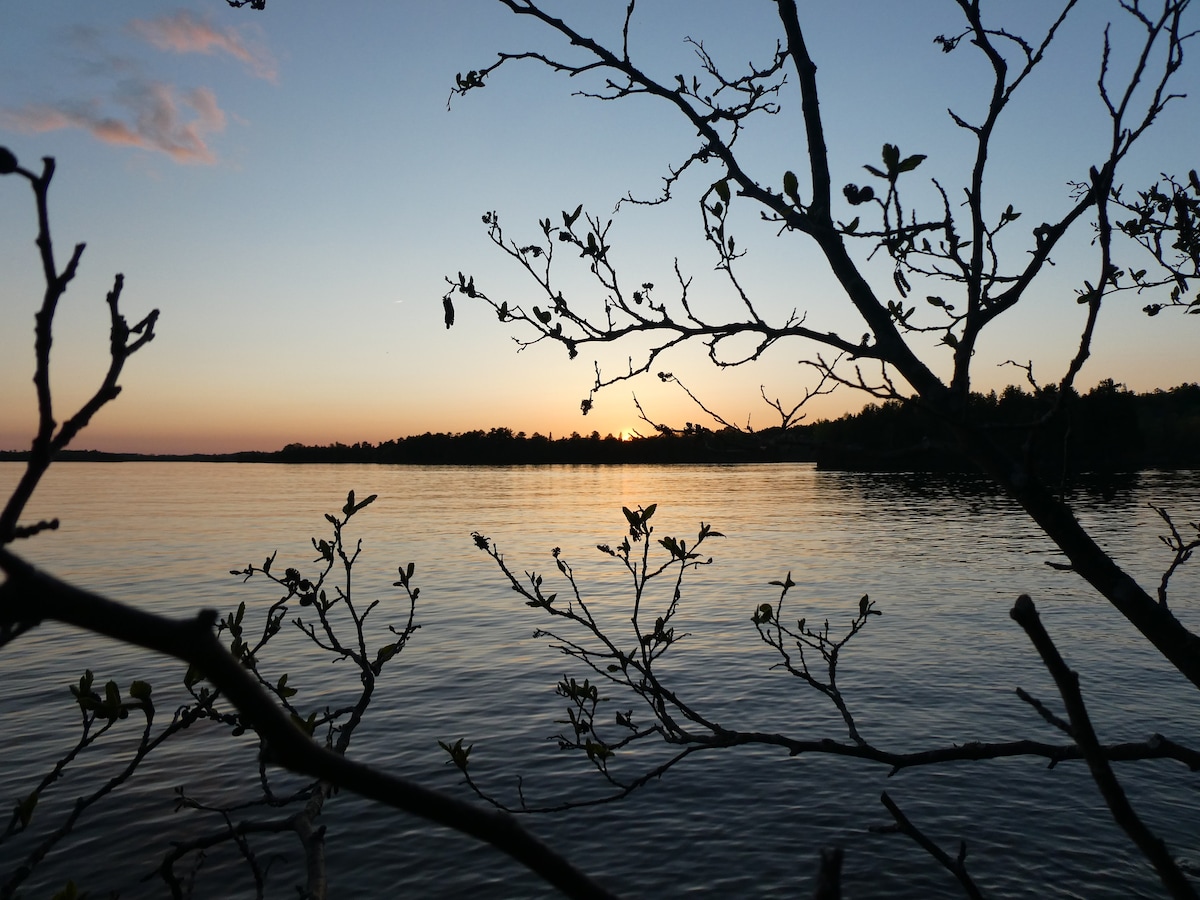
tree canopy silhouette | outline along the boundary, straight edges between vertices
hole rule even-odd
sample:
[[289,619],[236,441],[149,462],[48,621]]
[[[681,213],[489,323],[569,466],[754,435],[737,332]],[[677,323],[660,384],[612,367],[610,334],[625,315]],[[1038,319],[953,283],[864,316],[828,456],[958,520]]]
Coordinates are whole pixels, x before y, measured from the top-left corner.
[[[1023,446],[1035,444],[1063,411],[1088,356],[1102,310],[1117,295],[1158,290],[1166,296],[1146,312],[1178,305],[1195,312],[1188,279],[1200,277],[1194,239],[1200,224],[1200,178],[1167,178],[1134,193],[1122,185],[1123,165],[1165,110],[1182,96],[1174,89],[1193,30],[1187,0],[1119,4],[1139,33],[1135,46],[1121,48],[1133,62],[1121,73],[1113,62],[1109,31],[1104,36],[1097,89],[1108,120],[1107,135],[1092,148],[1093,160],[1066,192],[1059,217],[1030,226],[1012,204],[991,199],[996,127],[1018,102],[1078,1],[1063,2],[1042,31],[1027,38],[992,20],[980,0],[958,0],[963,30],[935,38],[943,51],[981,53],[991,73],[991,92],[979,110],[948,112],[974,149],[967,182],[955,190],[931,176],[939,207],[920,213],[905,202],[907,184],[924,174],[926,157],[886,142],[875,161],[863,153],[868,184],[834,185],[816,55],[806,40],[802,17],[794,0],[776,0],[781,39],[765,61],[730,74],[695,40],[697,74],[659,80],[633,56],[629,39],[637,0],[626,5],[619,44],[605,45],[532,0],[498,1],[567,41],[570,53],[501,52],[496,61],[459,76],[452,97],[481,90],[505,67],[528,61],[585,83],[578,93],[616,103],[635,97],[654,99],[697,137],[694,151],[668,170],[659,203],[669,200],[703,163],[718,170],[715,181],[704,178],[698,199],[702,235],[733,290],[733,300],[716,313],[701,312],[692,302],[682,273],[674,298],[660,299],[660,289],[624,278],[609,232],[612,221],[577,208],[538,222],[538,236],[527,242],[508,237],[495,211],[482,217],[492,243],[528,273],[545,307],[493,296],[474,275],[449,276],[449,292],[489,306],[501,321],[522,329],[518,343],[558,342],[572,358],[586,348],[642,336],[651,346],[615,376],[597,370],[592,392],[653,370],[663,352],[686,342],[701,342],[717,366],[749,363],[780,342],[798,342],[812,350],[801,362],[819,376],[883,399],[914,403],[944,426],[958,452],[1012,495],[1064,553],[1072,566],[1187,678],[1200,688],[1200,638],[1106,554],[1025,454],[998,438],[969,402],[976,349],[984,332],[1026,300],[1070,232],[1091,230],[1092,270],[1078,273],[1077,301],[1087,312],[1078,333],[1061,337],[1077,347],[1063,371],[1054,378],[1052,398],[1024,428]],[[731,209],[749,203],[784,236],[814,245],[866,329],[862,337],[819,330],[796,312],[774,321],[761,311],[737,275],[744,255],[732,232]],[[738,141],[763,116],[780,114],[786,98],[799,107],[807,170],[758,173]],[[599,290],[593,304],[557,289],[558,246],[577,252]],[[891,261],[887,282],[879,284],[855,247]],[[730,360],[721,354],[727,342],[749,335],[754,349]],[[952,358],[948,377],[938,375],[936,361],[943,352]],[[1031,364],[1026,377],[1041,391]],[[939,339],[931,351],[925,336]]]
[[[964,181],[930,170],[928,154],[885,141],[879,151],[861,150],[862,177],[839,186],[828,147],[830,123],[854,111],[827,107],[818,70],[820,49],[808,41],[803,15],[793,0],[776,0],[779,41],[756,62],[731,70],[695,38],[695,72],[662,75],[634,50],[637,0],[625,4],[617,40],[595,39],[579,18],[536,0],[497,0],[561,41],[563,49],[508,52],[457,77],[450,100],[478,93],[515,64],[534,64],[577,83],[577,94],[605,102],[652,101],[694,141],[667,171],[657,198],[623,198],[622,203],[664,203],[691,191],[698,205],[700,233],[729,289],[725,304],[697,303],[689,275],[676,264],[676,283],[667,289],[626,272],[610,218],[571,204],[515,238],[493,209],[482,214],[487,236],[529,278],[535,298],[502,295],[470,272],[447,276],[446,307],[459,295],[484,306],[515,331],[519,347],[557,342],[571,358],[610,343],[631,346],[628,367],[606,372],[599,365],[580,410],[587,415],[597,391],[657,370],[666,354],[683,344],[700,344],[718,368],[752,363],[774,346],[799,347],[800,363],[816,377],[800,403],[831,382],[919,412],[932,421],[937,442],[987,475],[1015,500],[1062,552],[1069,568],[1094,588],[1193,685],[1200,688],[1200,637],[1175,615],[1163,592],[1139,584],[1083,526],[1045,468],[1043,444],[1063,441],[1102,314],[1121,296],[1138,297],[1147,315],[1200,312],[1200,296],[1189,293],[1200,272],[1200,177],[1164,174],[1151,184],[1129,163],[1134,150],[1150,142],[1154,124],[1183,96],[1177,87],[1187,45],[1197,34],[1188,0],[1118,3],[1113,9],[1133,35],[1119,46],[1112,26],[1101,34],[1096,89],[1105,123],[1052,217],[1032,223],[1005,193],[998,171],[998,129],[1022,103],[1067,21],[1084,6],[1075,0],[1055,4],[1030,34],[1004,24],[1004,6],[957,0],[960,30],[932,37],[948,57],[973,52],[990,74],[990,89],[977,108],[952,107],[947,114],[972,150]],[[1010,423],[999,423],[971,396],[980,341],[1016,309],[1029,304],[1068,241],[1089,243],[1089,256],[1072,278],[1082,316],[1078,329],[1058,336],[1071,351],[1062,369],[1047,376],[1029,363],[1013,362],[1033,390],[1033,402]],[[746,285],[747,248],[735,234],[747,208],[778,231],[781,254],[795,241],[815,250],[864,331],[825,330],[802,311],[773,315]],[[1031,598],[1022,595],[1012,610],[1058,685],[1070,719],[1054,718],[1081,751],[1109,808],[1175,897],[1196,895],[1175,861],[1129,807],[1095,739],[1077,685],[1043,626]],[[803,170],[764,170],[743,136],[777,115],[794,115],[803,137]],[[604,676],[594,660],[619,651],[582,608],[564,613],[511,575],[488,544],[512,584],[552,615],[567,615],[602,645],[558,644]],[[1129,413],[1125,399],[1110,381],[1090,396],[1109,421],[1085,439],[1101,447]],[[670,736],[673,694],[655,684],[645,660],[627,686],[657,697],[658,729]],[[828,649],[830,638],[801,625],[775,642]],[[1162,509],[1177,563],[1190,556],[1189,543]],[[577,290],[563,272],[578,260],[595,291]],[[683,709],[685,718],[713,732],[698,743],[729,738],[723,728]],[[774,622],[778,609],[765,603],[754,619],[761,626]],[[666,614],[650,635],[652,648],[666,642]],[[958,876],[963,861],[933,854]],[[932,191],[932,208],[916,188],[923,181]],[[777,403],[785,425],[797,414]]]

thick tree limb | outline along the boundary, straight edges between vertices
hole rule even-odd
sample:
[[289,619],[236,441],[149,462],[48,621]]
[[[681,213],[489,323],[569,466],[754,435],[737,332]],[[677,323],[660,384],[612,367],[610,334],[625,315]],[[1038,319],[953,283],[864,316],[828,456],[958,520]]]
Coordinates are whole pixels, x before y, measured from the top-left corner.
[[1067,505],[1055,496],[1023,466],[1005,454],[981,432],[964,424],[957,428],[965,453],[1010,494],[1063,552],[1075,570],[1118,610],[1177,670],[1200,688],[1200,637],[1189,630],[1163,605],[1147,592],[1106,553],[1083,527]]
[[1153,834],[1141,820],[1129,802],[1104,753],[1094,730],[1080,691],[1078,674],[1067,666],[1041,622],[1032,600],[1028,595],[1020,595],[1011,612],[1011,617],[1025,630],[1060,691],[1071,724],[1072,734],[1088,765],[1092,776],[1115,820],[1155,868],[1173,898],[1197,898],[1197,893],[1173,859],[1164,842]]
[[191,620],[179,621],[139,610],[83,590],[42,573],[7,550],[0,547],[0,566],[9,576],[0,587],[0,629],[7,633],[50,619],[183,660],[199,668],[242,713],[264,739],[274,762],[295,772],[310,775],[367,798],[477,838],[503,852],[573,898],[610,898],[614,896],[521,826],[507,813],[481,808],[347,758],[322,747],[301,732],[261,688],[249,671],[229,655],[213,634],[216,612],[204,611]]

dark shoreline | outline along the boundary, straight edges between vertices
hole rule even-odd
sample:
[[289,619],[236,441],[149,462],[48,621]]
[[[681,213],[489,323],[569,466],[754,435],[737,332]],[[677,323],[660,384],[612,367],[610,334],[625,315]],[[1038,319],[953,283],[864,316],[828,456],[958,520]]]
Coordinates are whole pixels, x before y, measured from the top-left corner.
[[[686,429],[625,440],[595,432],[556,438],[498,428],[460,433],[428,433],[381,442],[311,446],[294,443],[276,451],[242,451],[229,453],[149,454],[66,449],[57,456],[59,461],[108,462],[152,461],[234,463],[436,465],[589,465],[808,462],[826,470],[886,472],[974,472],[973,467],[955,451],[953,430],[915,404],[890,401],[835,420],[746,433],[731,429],[717,431],[690,423]],[[1072,395],[1060,404],[1051,388],[1032,395],[1012,386],[1000,394],[970,395],[963,414],[1018,457],[1029,459],[1044,476],[1054,481],[1069,475],[1200,468],[1200,385],[1192,384],[1138,395],[1108,381],[1084,395]],[[30,451],[0,451],[0,461],[25,461]],[[1030,440],[1030,423],[1038,423],[1035,442]]]

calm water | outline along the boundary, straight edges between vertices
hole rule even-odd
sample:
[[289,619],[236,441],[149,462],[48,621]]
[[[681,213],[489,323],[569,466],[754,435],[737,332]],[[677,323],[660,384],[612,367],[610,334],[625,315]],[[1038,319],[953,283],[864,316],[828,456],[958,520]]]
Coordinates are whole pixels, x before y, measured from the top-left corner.
[[[421,630],[391,669],[351,753],[450,791],[463,791],[436,745],[438,739],[473,741],[472,768],[480,782],[513,801],[519,775],[531,802],[590,796],[598,787],[588,768],[547,742],[563,712],[552,686],[565,673],[584,674],[530,635],[543,621],[514,594],[469,537],[475,529],[497,540],[512,567],[557,576],[549,550],[559,545],[588,595],[617,630],[631,609],[618,566],[594,550],[597,542],[619,542],[626,526],[619,507],[658,502],[657,533],[692,538],[702,519],[728,536],[710,546],[717,561],[686,582],[678,629],[692,633],[666,668],[676,691],[728,727],[845,739],[829,702],[779,671],[748,619],[756,605],[777,599],[768,582],[792,572],[791,616],[846,622],[867,592],[885,613],[845,649],[838,679],[866,739],[891,749],[920,749],[973,740],[1060,738],[1013,695],[1019,685],[1055,707],[1057,694],[1008,611],[1018,593],[1029,592],[1081,683],[1103,740],[1141,740],[1154,731],[1200,745],[1200,711],[1194,690],[1073,577],[1043,565],[1056,554],[1010,503],[969,480],[819,473],[807,466],[408,468],[130,463],[58,465],[25,518],[60,515],[64,526],[21,547],[26,556],[60,576],[127,602],[181,617],[203,607],[265,609],[278,595],[264,582],[241,583],[226,572],[279,550],[278,563],[312,571],[310,536],[325,536],[324,513],[339,510],[348,489],[380,498],[353,521],[364,547],[355,590],[382,600],[377,627],[402,610],[392,583],[398,565],[416,562]],[[953,880],[906,838],[867,831],[890,820],[877,798],[884,789],[947,850],[968,841],[970,870],[993,897],[1158,897],[1157,882],[1111,821],[1082,765],[1015,760],[889,773],[876,765],[742,749],[691,759],[625,803],[525,820],[530,827],[626,897],[807,895],[820,846],[842,845],[847,897],[958,896]],[[165,747],[39,871],[26,895],[43,896],[72,876],[96,896],[115,888],[125,897],[161,896],[161,884],[144,881],[170,839],[213,824],[172,808],[176,784],[217,803],[253,789],[253,746],[208,728]],[[326,808],[332,896],[542,896],[549,891],[505,858],[466,839],[341,795]],[[161,710],[182,673],[177,664],[49,625],[0,653],[5,756],[0,764],[0,805],[27,794],[32,776],[72,742],[77,721],[66,686],[90,666],[99,679],[152,680]],[[1182,523],[1200,516],[1200,476],[1152,472],[1104,492],[1082,489],[1072,502],[1118,559],[1151,588],[1168,561],[1149,501],[1168,504]],[[1131,801],[1180,856],[1200,864],[1200,794],[1195,776],[1176,763],[1120,767]],[[335,699],[347,675],[294,641],[263,665],[288,674],[315,706]],[[245,870],[217,855],[202,870],[198,896],[252,896]],[[48,796],[34,821],[43,825],[107,771],[102,753]],[[1173,580],[1173,606],[1184,621],[1200,627],[1199,560]],[[281,852],[273,896],[294,896],[287,874],[297,855],[287,842],[262,846]],[[0,845],[0,871],[28,852],[28,840]],[[663,757],[648,750],[620,761],[630,774]],[[19,466],[0,463],[0,489],[16,482]]]

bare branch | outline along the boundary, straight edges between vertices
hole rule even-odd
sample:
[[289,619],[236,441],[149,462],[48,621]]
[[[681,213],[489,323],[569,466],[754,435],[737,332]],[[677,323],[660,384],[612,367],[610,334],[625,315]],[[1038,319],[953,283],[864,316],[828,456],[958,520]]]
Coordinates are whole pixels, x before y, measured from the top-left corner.
[[508,816],[492,813],[394,775],[380,772],[321,746],[306,735],[276,705],[241,662],[229,655],[212,633],[217,613],[208,610],[189,621],[177,621],[129,607],[66,584],[34,568],[0,547],[0,567],[9,577],[0,587],[0,627],[8,629],[50,619],[181,659],[198,668],[240,711],[264,739],[275,762],[295,772],[311,775],[341,788],[467,834],[492,845],[573,897],[608,897],[613,896],[519,826]]
[[104,405],[116,398],[120,391],[118,381],[127,359],[152,339],[159,312],[155,309],[131,329],[119,310],[119,302],[124,276],[117,275],[107,298],[110,315],[110,360],[108,369],[97,391],[57,430],[51,388],[51,350],[53,325],[59,302],[75,275],[85,244],[76,245],[69,261],[60,272],[57,267],[49,222],[48,203],[49,187],[55,171],[54,159],[43,158],[42,174],[38,175],[20,166],[7,148],[0,148],[12,165],[0,174],[16,174],[28,181],[34,193],[38,222],[37,245],[41,259],[45,286],[41,305],[35,316],[35,364],[34,381],[38,407],[38,425],[24,473],[0,513],[0,546],[53,526],[47,523],[23,527],[18,525],[21,514],[56,453],[65,447]]
[[1157,592],[1160,605],[1167,608],[1167,590],[1170,579],[1177,569],[1191,558],[1193,551],[1200,546],[1200,524],[1189,522],[1189,527],[1196,531],[1196,537],[1187,539],[1182,536],[1165,508],[1149,504],[1150,508],[1154,510],[1169,528],[1170,537],[1160,535],[1160,539],[1173,553],[1173,560],[1162,576]]
[[1020,595],[1011,612],[1011,617],[1025,630],[1062,695],[1070,722],[1071,733],[1087,763],[1092,776],[1115,820],[1156,869],[1164,885],[1174,898],[1193,898],[1198,895],[1172,857],[1165,844],[1146,827],[1132,807],[1114,773],[1094,731],[1080,691],[1078,674],[1068,668],[1042,624],[1031,598],[1027,595]]
[[896,830],[912,839],[952,874],[959,882],[967,896],[975,900],[982,900],[983,895],[968,873],[966,866],[967,846],[965,841],[960,842],[959,853],[953,858],[915,826],[886,792],[882,792],[880,800],[895,820]]

